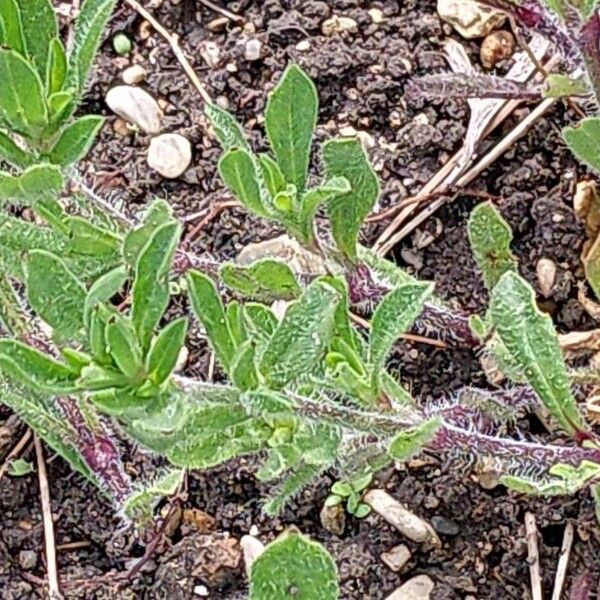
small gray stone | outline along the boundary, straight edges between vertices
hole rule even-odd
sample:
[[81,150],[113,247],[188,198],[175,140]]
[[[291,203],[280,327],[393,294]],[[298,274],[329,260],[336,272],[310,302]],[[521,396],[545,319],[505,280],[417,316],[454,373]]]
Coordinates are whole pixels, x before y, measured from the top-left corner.
[[391,594],[386,600],[429,600],[432,591],[434,587],[433,581],[427,575],[418,575],[405,583]]
[[158,133],[162,126],[162,112],[157,102],[152,96],[142,89],[138,87],[127,85],[119,85],[114,87],[107,93],[106,100],[107,104],[112,111],[127,121],[136,125],[148,133]]
[[320,520],[323,528],[332,533],[339,536],[344,533],[346,522],[346,515],[344,507],[341,503],[334,506],[323,506],[320,512]]
[[37,561],[37,553],[31,550],[24,550],[19,552],[19,563],[21,567],[25,570],[30,570],[36,567]]
[[135,64],[128,68],[123,71],[122,76],[124,83],[131,85],[136,84],[142,82],[145,78],[147,73],[145,68],[139,64]]
[[259,39],[252,38],[247,41],[245,45],[244,52],[244,56],[247,61],[256,61],[260,59],[261,55],[262,44]]
[[437,533],[448,536],[455,536],[459,534],[460,530],[459,525],[455,522],[442,516],[434,516],[431,520],[431,524]]
[[397,572],[401,570],[411,558],[411,553],[407,546],[403,544],[400,544],[381,554],[381,559],[392,571]]
[[176,178],[183,174],[191,162],[191,144],[185,137],[174,133],[160,135],[152,139],[148,151],[147,161],[150,167],[157,171],[165,178]]

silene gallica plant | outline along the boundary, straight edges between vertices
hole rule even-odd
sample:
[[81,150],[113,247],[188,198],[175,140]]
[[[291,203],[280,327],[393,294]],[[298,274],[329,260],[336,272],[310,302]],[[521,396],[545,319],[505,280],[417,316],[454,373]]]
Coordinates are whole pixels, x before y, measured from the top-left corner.
[[[357,509],[361,484],[383,467],[426,450],[450,457],[493,460],[502,483],[526,493],[571,493],[600,479],[600,450],[573,397],[569,377],[551,321],[537,309],[532,289],[519,275],[510,251],[510,232],[493,207],[483,204],[473,214],[470,231],[473,248],[492,298],[485,317],[471,317],[448,308],[435,296],[432,283],[417,281],[392,263],[378,258],[358,243],[359,227],[378,199],[379,182],[358,139],[329,140],[321,146],[322,176],[316,184],[307,176],[319,106],[313,81],[296,65],[291,65],[269,97],[264,119],[271,153],[255,154],[235,117],[211,103],[206,110],[224,150],[218,166],[223,180],[248,211],[280,224],[318,267],[309,273],[293,271],[288,263],[267,256],[250,264],[226,263],[217,267],[181,248],[181,227],[165,201],[155,201],[133,228],[106,215],[82,198],[58,200],[64,168],[84,152],[93,134],[76,135],[70,160],[54,161],[52,150],[68,129],[70,116],[53,131],[49,120],[33,131],[8,118],[14,97],[0,97],[6,137],[30,157],[31,164],[19,163],[4,153],[13,170],[6,173],[0,225],[0,383],[2,401],[22,417],[51,447],[111,496],[122,513],[132,519],[150,516],[154,500],[177,489],[184,469],[206,469],[243,455],[256,455],[258,479],[274,482],[264,510],[277,514],[289,499],[326,470],[336,469]],[[468,388],[426,404],[408,394],[399,372],[389,370],[389,359],[400,335],[412,329],[486,352],[515,385],[493,390]],[[84,2],[75,46],[66,59],[67,73],[59,92],[50,90],[39,69],[53,62],[25,46],[10,51],[10,61],[23,67],[42,89],[48,119],[51,94],[62,93],[78,98],[91,58],[102,28],[96,18],[109,3]],[[167,319],[171,296],[186,295],[195,323],[200,325],[220,366],[221,383],[199,381],[174,373],[192,315]],[[544,406],[573,442],[551,445],[509,435],[519,413]],[[167,459],[172,468],[133,483],[122,467],[117,440],[121,434]],[[31,168],[56,172],[56,187],[30,185]],[[46,6],[46,2],[10,3],[20,10],[21,33],[27,29],[27,9]],[[22,218],[22,207],[30,207],[39,219],[35,223]],[[368,330],[355,322],[355,311],[370,319]],[[11,15],[1,15],[5,38]],[[292,535],[286,545],[303,542]]]

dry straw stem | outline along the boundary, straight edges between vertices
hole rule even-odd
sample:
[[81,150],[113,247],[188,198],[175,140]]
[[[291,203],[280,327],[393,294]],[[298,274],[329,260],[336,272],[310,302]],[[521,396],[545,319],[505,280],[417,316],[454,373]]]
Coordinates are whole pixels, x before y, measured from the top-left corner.
[[539,559],[538,542],[538,532],[535,517],[532,513],[527,512],[524,519],[527,545],[528,551],[528,561],[530,573],[532,596],[532,600],[543,600],[542,593],[541,579]]
[[216,12],[241,25],[244,23],[244,19],[241,16],[229,11],[226,9],[221,7],[210,0],[200,0],[201,3]]
[[197,75],[191,66],[183,51],[179,45],[177,37],[165,29],[155,17],[135,0],[124,0],[129,5],[151,24],[154,29],[168,42],[171,47],[173,52],[190,80],[203,99],[207,103],[212,103],[212,99],[206,89],[200,81]]
[[[475,146],[501,123],[521,104],[521,100],[497,100],[469,101],[472,112],[470,127],[477,139],[465,144],[434,176],[400,213],[395,218],[382,233],[374,244],[373,249],[379,256],[384,256],[402,239],[436,211],[446,201],[445,197],[437,198],[400,230],[401,225],[419,205],[429,199],[435,194],[441,194],[451,186],[458,188],[466,186],[478,175],[493,162],[534,124],[557,100],[546,99],[502,140],[494,147],[471,169],[461,176],[465,168],[474,157]],[[555,55],[543,66],[548,70],[552,69],[560,59]],[[529,62],[527,77],[533,75],[537,69]],[[524,67],[520,66],[517,70],[520,74]]]
[[574,535],[574,529],[573,524],[569,522],[566,524],[563,539],[555,580],[554,588],[551,600],[560,600],[569,562],[571,548],[573,543]]
[[44,530],[45,548],[49,595],[50,599],[54,600],[62,598],[59,587],[56,554],[53,519],[52,517],[50,495],[45,462],[41,443],[38,437],[34,435],[34,443],[37,461],[37,465]]

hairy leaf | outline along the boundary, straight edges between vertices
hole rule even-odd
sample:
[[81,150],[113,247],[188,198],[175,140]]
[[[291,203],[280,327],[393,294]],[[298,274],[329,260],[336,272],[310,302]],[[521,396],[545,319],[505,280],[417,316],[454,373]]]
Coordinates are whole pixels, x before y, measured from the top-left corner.
[[472,210],[469,220],[468,227],[469,240],[474,256],[483,275],[484,282],[488,290],[492,289],[504,273],[509,271],[516,272],[517,266],[516,260],[510,249],[510,245],[512,241],[512,232],[510,227],[492,203],[481,203]]
[[205,112],[209,118],[213,126],[217,138],[226,152],[235,148],[242,149],[251,152],[251,149],[248,143],[241,127],[236,120],[234,116],[214,103],[205,103]]
[[352,259],[356,259],[357,255],[356,247],[358,235],[362,222],[374,206],[379,194],[379,185],[377,177],[372,168],[359,140],[332,140],[323,145],[323,156],[328,178],[343,177],[350,182],[351,191],[345,194],[337,195],[330,199],[327,208],[331,221],[333,235],[339,250]]
[[17,52],[22,55],[25,55],[25,43],[23,33],[23,28],[19,6],[16,0],[0,0],[0,30],[3,34],[2,45]]
[[142,251],[137,261],[134,282],[132,288],[132,319],[143,353],[145,354],[158,324],[168,305],[169,299],[169,273],[174,253],[178,243],[181,232],[181,226],[177,223],[168,223],[157,228]]
[[58,24],[52,4],[50,0],[18,0],[22,24],[24,38],[28,56],[35,66],[41,78],[45,78],[48,64],[48,58],[53,40],[58,37]]
[[104,118],[99,116],[87,115],[76,120],[65,128],[62,132],[58,140],[49,152],[47,156],[51,163],[60,165],[64,167],[76,162],[84,157],[91,147],[96,135],[104,123]]
[[120,238],[111,232],[101,228],[95,225],[89,220],[82,217],[69,217],[65,224],[68,228],[70,239],[70,249],[76,253],[87,256],[99,256],[104,258],[108,255],[116,256],[120,247]]
[[42,250],[35,250],[30,253],[27,265],[27,297],[31,306],[43,320],[47,322],[61,337],[68,339],[77,339],[84,325],[83,310],[86,294],[85,288],[59,257],[49,252]]
[[163,498],[173,495],[181,484],[184,474],[184,470],[168,470],[163,474],[151,481],[142,483],[125,501],[123,505],[122,510],[126,517],[139,523],[146,524],[151,521],[155,507]]
[[285,71],[280,81],[269,97],[265,114],[265,125],[268,139],[286,183],[295,185],[299,193],[304,189],[310,157],[310,151],[313,133],[317,121],[318,105],[318,97],[316,89],[310,78],[296,65],[290,65]]
[[351,192],[351,187],[349,181],[344,177],[333,177],[316,188],[309,189],[302,197],[300,201],[300,213],[298,219],[302,235],[302,241],[311,244],[314,239],[314,219],[318,209],[323,204],[328,204],[336,198],[343,195]]
[[568,433],[573,435],[585,430],[586,426],[572,395],[566,370],[557,337],[550,317],[540,312],[536,305],[534,292],[528,284],[515,273],[507,272],[501,278],[491,294],[489,314],[497,334],[509,353],[521,368],[528,382],[538,394],[548,409],[553,414]]
[[134,269],[140,254],[156,230],[163,225],[174,222],[172,216],[170,207],[164,200],[155,200],[148,209],[141,225],[129,231],[125,237],[123,245],[123,254],[125,261]]
[[51,197],[56,194],[61,190],[63,183],[63,178],[59,168],[55,166],[46,164],[38,164],[30,167],[18,175],[14,175],[0,171],[0,207],[6,200],[16,204],[31,205],[42,199]]
[[182,347],[187,333],[188,323],[188,318],[181,318],[171,322],[164,328],[160,332],[152,344],[147,358],[146,369],[149,379],[158,386],[162,385],[170,376],[175,368]]
[[65,81],[68,67],[65,49],[59,38],[54,38],[50,43],[45,82],[46,86],[47,94],[50,95],[61,91]]
[[0,158],[5,161],[16,167],[23,168],[23,169],[31,165],[34,160],[33,156],[19,146],[6,134],[0,131]]
[[112,359],[119,369],[133,385],[139,384],[143,375],[142,352],[131,320],[119,314],[114,314],[110,319],[105,328],[105,339],[107,350]]
[[388,451],[390,456],[396,461],[406,461],[422,451],[425,446],[432,440],[438,431],[441,425],[441,419],[438,417],[433,417],[413,428],[409,428],[402,431],[395,436],[391,442]]
[[229,327],[224,308],[215,284],[208,276],[196,271],[189,271],[187,278],[192,306],[195,314],[202,324],[207,333],[210,344],[224,369],[228,371],[231,365],[235,351],[235,345]]
[[117,0],[84,0],[74,27],[73,46],[69,56],[69,72],[67,78],[66,86],[74,88],[79,96],[83,93],[89,72],[98,49],[108,20]]
[[250,600],[283,600],[290,597],[290,590],[294,590],[293,595],[295,600],[337,600],[339,596],[337,570],[333,559],[324,547],[300,534],[288,532],[269,544],[265,550],[253,563],[250,576]]
[[234,356],[231,367],[231,378],[233,382],[240,390],[245,391],[254,389],[259,386],[259,380],[256,367],[255,360],[256,351],[255,346],[251,340],[247,340],[238,347]]
[[433,291],[433,285],[426,283],[416,283],[403,285],[393,290],[386,295],[376,308],[371,321],[371,328],[369,354],[369,364],[371,371],[371,381],[373,389],[379,389],[381,378],[381,373],[385,368],[386,361],[399,335],[407,331],[412,325],[423,309],[424,302],[430,297]]
[[45,354],[27,345],[15,340],[0,339],[0,368],[6,376],[14,378],[37,391],[59,394],[67,394],[76,390],[73,373],[69,367],[56,361]]
[[300,295],[301,289],[292,270],[283,262],[271,259],[263,259],[246,266],[240,266],[232,264],[227,264],[220,268],[220,274],[224,284],[243,296],[253,298],[265,302],[276,300],[292,300]]
[[228,151],[221,159],[218,166],[220,175],[225,183],[248,210],[260,216],[270,217],[270,212],[263,202],[260,183],[256,169],[255,161],[252,156],[247,150],[234,148]]
[[335,310],[340,299],[339,293],[329,285],[316,281],[311,284],[297,301],[288,308],[285,316],[277,328],[262,355],[259,364],[259,371],[270,388],[278,389],[295,380],[301,375],[310,373],[322,358],[333,334]]
[[44,95],[43,84],[39,75],[21,55],[14,51],[0,48],[0,79],[3,83],[0,87],[0,118],[4,119],[14,130],[24,135],[38,135],[48,122],[48,115]]
[[106,303],[121,290],[128,276],[125,267],[120,266],[103,275],[95,281],[89,289],[86,296],[84,304],[84,318],[85,326],[88,327],[92,310],[100,303]]
[[258,158],[265,184],[270,195],[274,197],[286,188],[286,184],[284,176],[276,162],[267,154],[260,154]]
[[576,157],[588,165],[597,172],[600,172],[600,117],[589,117],[579,122],[576,126],[563,128],[563,135],[569,147]]

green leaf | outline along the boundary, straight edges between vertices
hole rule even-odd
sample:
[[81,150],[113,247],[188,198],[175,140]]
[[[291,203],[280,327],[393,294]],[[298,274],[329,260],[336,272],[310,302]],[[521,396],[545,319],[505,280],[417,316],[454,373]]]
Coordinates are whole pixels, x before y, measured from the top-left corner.
[[232,300],[227,305],[225,311],[228,325],[234,344],[236,348],[247,339],[247,334],[243,318],[243,310],[241,304],[236,300]]
[[574,96],[587,95],[590,91],[588,85],[583,77],[577,78],[573,78],[566,75],[551,73],[547,77],[544,83],[545,87],[544,96],[554,98]]
[[369,366],[371,370],[371,382],[374,389],[379,389],[381,382],[381,373],[385,368],[386,361],[398,337],[409,329],[422,311],[424,302],[430,297],[433,291],[433,285],[426,283],[413,283],[404,285],[394,289],[386,295],[378,305],[372,316],[369,350]]
[[84,318],[85,326],[88,328],[92,310],[99,304],[107,302],[121,290],[128,277],[126,267],[120,266],[103,275],[95,281],[89,289],[86,296],[84,304]]
[[48,95],[61,91],[65,81],[68,67],[66,53],[63,45],[59,38],[54,38],[50,43],[48,60],[46,74],[46,89]]
[[226,152],[235,148],[242,149],[251,152],[251,148],[246,139],[243,130],[232,114],[213,103],[205,103],[205,112],[212,124],[217,138]]
[[263,353],[259,363],[259,370],[269,387],[279,389],[292,382],[302,375],[310,373],[323,357],[334,332],[334,316],[341,295],[329,285],[316,281],[311,284],[297,301],[289,307],[282,321],[278,326]]
[[248,210],[260,216],[269,217],[270,213],[263,202],[260,184],[257,174],[255,162],[251,154],[247,150],[235,148],[228,151],[221,159],[218,166],[219,172],[224,182]]
[[411,428],[400,431],[393,439],[390,444],[388,452],[391,458],[397,461],[406,461],[418,454],[432,441],[442,425],[442,421],[440,417],[433,417],[416,426]]
[[111,232],[96,226],[87,219],[80,217],[69,217],[66,224],[68,228],[70,237],[70,249],[76,253],[88,256],[104,256],[114,254],[116,255],[120,245],[120,238]]
[[372,509],[369,505],[363,503],[359,503],[355,510],[353,511],[353,515],[357,518],[361,519],[364,518],[370,514]]
[[0,158],[11,164],[12,166],[20,168],[25,168],[31,165],[34,160],[33,156],[21,148],[6,134],[0,131]]
[[144,355],[150,344],[151,339],[169,303],[169,274],[172,261],[181,233],[181,226],[177,223],[168,223],[157,228],[139,256],[136,266],[134,282],[132,288],[132,320]]
[[51,197],[62,190],[63,178],[59,168],[55,166],[46,164],[40,164],[29,167],[19,175],[14,175],[0,171],[0,207],[5,200],[17,204],[31,205],[40,200]]
[[73,91],[62,91],[51,94],[48,99],[47,102],[50,114],[50,120],[53,125],[53,131],[68,118],[75,108],[75,97]]
[[348,497],[350,496],[355,492],[350,484],[345,482],[338,481],[333,484],[331,488],[331,492],[342,497]]
[[339,599],[339,591],[337,570],[333,559],[324,547],[300,534],[287,532],[268,545],[264,552],[256,559],[251,568],[249,600],[284,600],[292,597],[296,600],[335,600]]
[[41,77],[45,77],[52,41],[58,37],[58,25],[53,6],[50,0],[18,0],[26,48],[28,57],[32,61]]
[[310,78],[296,65],[290,65],[284,72],[280,81],[269,97],[265,114],[265,124],[267,135],[278,165],[287,183],[295,185],[299,193],[304,190],[308,169],[313,132],[316,126],[318,109],[318,97],[316,88]]
[[108,320],[115,312],[102,304],[96,304],[91,310],[89,314],[89,324],[87,325],[88,333],[88,343],[95,362],[105,365],[112,365],[112,359],[108,353],[106,341],[106,328]]
[[240,390],[245,391],[255,389],[259,386],[259,381],[255,361],[256,350],[254,345],[250,339],[240,345],[236,350],[231,367],[231,378],[233,382]]
[[141,383],[143,375],[142,353],[132,322],[127,318],[119,314],[114,314],[107,323],[105,330],[105,340],[108,352],[114,362],[119,369],[133,385],[137,385]]
[[187,274],[188,288],[194,312],[206,331],[211,346],[217,358],[225,370],[229,372],[235,353],[235,346],[223,305],[215,284],[209,277],[197,271],[192,270]]
[[69,56],[69,72],[67,77],[66,88],[75,88],[80,96],[84,89],[90,69],[99,46],[108,20],[117,0],[84,0],[74,27],[73,46]]
[[232,264],[224,264],[220,270],[220,275],[225,285],[243,296],[266,302],[277,300],[291,300],[298,297],[302,291],[292,270],[283,262],[271,259],[257,260],[249,266],[240,266]]
[[37,136],[47,124],[48,117],[42,81],[39,75],[21,55],[12,50],[0,49],[0,81],[4,82],[0,87],[0,118],[4,119],[15,131],[27,136]]
[[472,211],[468,223],[468,235],[473,254],[482,273],[485,285],[488,290],[492,289],[504,273],[509,271],[516,272],[517,268],[517,262],[509,247],[513,238],[511,228],[491,202],[478,204]]
[[0,0],[0,22],[3,35],[2,45],[17,52],[23,56],[25,53],[25,44],[23,32],[21,16],[18,4],[16,0]]
[[33,465],[29,462],[22,458],[19,458],[11,461],[9,467],[8,474],[13,477],[21,477],[29,474],[35,471]]
[[123,514],[129,519],[138,523],[149,524],[153,516],[154,510],[157,504],[166,497],[173,495],[181,484],[185,472],[182,470],[175,470],[171,469],[153,480],[148,482],[143,482],[138,490],[131,494],[124,502],[122,508]]
[[15,340],[0,339],[0,369],[4,371],[5,375],[14,378],[37,391],[55,394],[69,394],[77,389],[72,371],[66,365],[59,363],[45,354],[27,345]]
[[357,256],[356,245],[359,231],[364,218],[369,214],[376,202],[379,194],[379,186],[378,179],[359,140],[331,140],[323,145],[323,156],[328,178],[343,177],[349,181],[351,189],[348,193],[332,197],[327,206],[331,222],[333,236],[339,249],[351,259],[355,260]]
[[336,198],[351,192],[351,187],[349,181],[344,177],[333,177],[320,186],[309,190],[302,196],[300,210],[299,219],[303,240],[310,245],[314,240],[314,219],[320,205],[330,203]]
[[77,339],[84,325],[83,316],[83,310],[86,294],[85,288],[59,257],[49,252],[42,250],[35,250],[30,253],[27,265],[27,298],[34,311],[62,337],[68,339]]
[[[94,363],[91,363],[83,368],[77,381],[79,388],[88,391],[105,390],[109,390],[113,388],[124,388],[130,384],[130,378],[125,374],[113,368],[100,366]],[[106,398],[109,396],[98,396],[98,398],[94,397],[94,402],[109,414],[122,414],[123,410],[127,408],[122,400],[118,401],[119,410],[115,412],[111,411],[112,407],[96,401],[100,398]],[[115,398],[114,393],[111,397]]]
[[278,325],[278,320],[272,311],[267,307],[261,304],[248,302],[243,307],[242,315],[244,327],[247,337],[252,339],[256,343],[262,344],[270,339]]
[[540,312],[536,305],[534,292],[530,286],[515,273],[507,272],[500,279],[491,295],[489,315],[499,338],[514,361],[520,366],[527,381],[538,394],[550,412],[556,417],[567,433],[572,435],[587,429],[570,390],[569,380],[551,317]]
[[258,158],[264,180],[269,194],[273,197],[286,188],[286,184],[284,176],[276,162],[267,154],[259,154]]
[[169,323],[166,327],[161,330],[159,334],[153,342],[147,357],[146,366],[148,377],[152,382],[158,386],[162,385],[170,376],[175,368],[182,347],[185,341],[188,327],[188,318],[180,318]]
[[174,222],[170,206],[164,200],[155,200],[148,209],[141,225],[129,231],[124,239],[123,250],[124,260],[134,269],[141,252],[159,226]]
[[566,142],[570,149],[575,155],[579,159],[596,171],[600,173],[600,117],[588,117],[579,122],[576,126],[563,128],[562,132]]
[[76,120],[65,128],[61,133],[59,138],[47,155],[48,160],[53,163],[64,167],[76,162],[84,157],[88,152],[98,132],[104,124],[104,118],[99,116],[87,115]]

